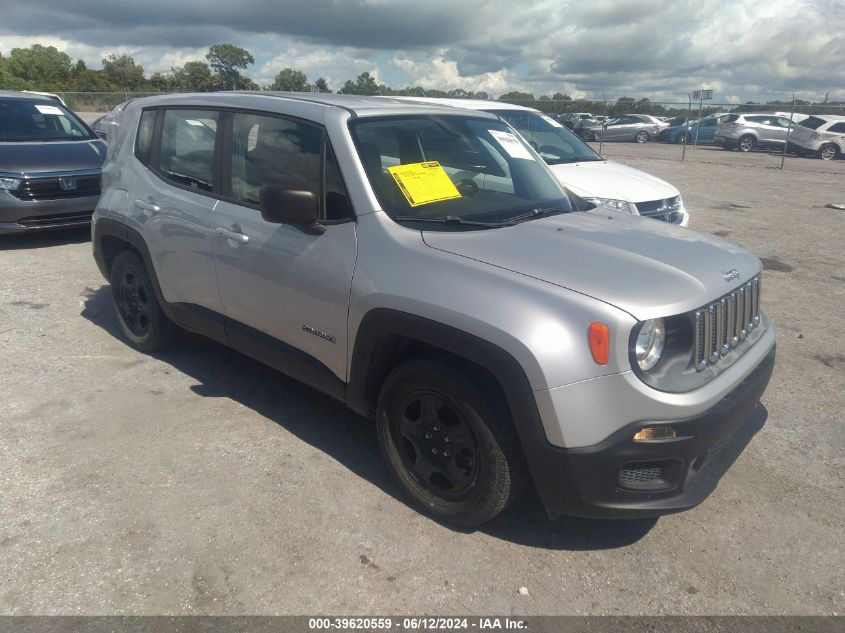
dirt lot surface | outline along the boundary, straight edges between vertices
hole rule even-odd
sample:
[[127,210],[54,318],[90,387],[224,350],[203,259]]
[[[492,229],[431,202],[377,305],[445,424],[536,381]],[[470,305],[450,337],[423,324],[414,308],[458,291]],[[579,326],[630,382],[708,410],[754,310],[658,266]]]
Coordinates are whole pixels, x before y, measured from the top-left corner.
[[695,229],[723,236],[765,258],[764,304],[778,331],[778,364],[763,403],[767,422],[710,498],[695,510],[655,521],[611,522],[546,518],[536,499],[528,498],[481,531],[459,532],[432,521],[406,505],[381,462],[372,425],[329,399],[219,345],[194,337],[168,353],[151,357],[134,351],[120,339],[107,288],[93,261],[86,232],[0,239],[0,614],[231,614],[374,613],[485,614],[829,614],[845,612],[843,565],[843,411],[845,388],[845,212],[824,205],[845,202],[845,163],[791,158],[780,172],[780,156],[697,149],[682,164],[678,146],[612,144],[604,154],[667,179],[682,191]]

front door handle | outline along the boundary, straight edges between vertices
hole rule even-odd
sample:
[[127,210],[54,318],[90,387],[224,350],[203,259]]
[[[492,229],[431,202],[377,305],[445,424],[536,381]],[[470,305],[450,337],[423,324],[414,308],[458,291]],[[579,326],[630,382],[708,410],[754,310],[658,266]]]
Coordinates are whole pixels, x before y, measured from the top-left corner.
[[222,228],[216,228],[215,234],[228,240],[230,240],[238,244],[247,244],[249,241],[249,236],[238,231]]
[[161,210],[159,206],[151,202],[145,201],[140,199],[136,199],[134,203],[136,207],[141,210],[146,211],[153,214],[157,213]]

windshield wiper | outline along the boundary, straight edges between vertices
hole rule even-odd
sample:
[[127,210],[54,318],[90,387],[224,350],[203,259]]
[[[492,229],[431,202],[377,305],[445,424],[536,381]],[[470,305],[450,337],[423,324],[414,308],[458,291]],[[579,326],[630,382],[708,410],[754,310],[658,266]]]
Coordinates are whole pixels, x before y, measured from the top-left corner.
[[393,219],[400,222],[423,222],[449,224],[454,224],[466,226],[478,226],[486,228],[496,228],[506,225],[501,222],[492,223],[465,219],[457,216],[432,217],[422,216],[397,216]]
[[569,208],[557,207],[548,207],[544,208],[536,208],[525,213],[514,216],[503,221],[502,224],[508,226],[522,222],[529,221],[555,213],[567,213],[573,210]]

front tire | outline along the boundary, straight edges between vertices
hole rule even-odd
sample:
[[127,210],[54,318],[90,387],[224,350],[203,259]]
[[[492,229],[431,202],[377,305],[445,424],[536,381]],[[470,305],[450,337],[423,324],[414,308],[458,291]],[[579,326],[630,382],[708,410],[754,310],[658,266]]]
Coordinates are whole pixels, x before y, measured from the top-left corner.
[[496,393],[480,388],[484,381],[472,378],[472,373],[454,363],[422,359],[408,361],[394,369],[384,383],[377,405],[377,431],[382,454],[393,476],[415,505],[438,520],[462,526],[476,526],[495,517],[517,498],[526,483],[524,462],[512,422],[505,413],[509,408]]
[[683,132],[676,137],[675,143],[678,144],[684,144],[684,143],[686,139],[686,136]]
[[649,139],[649,135],[647,132],[643,131],[639,131],[634,137],[634,141],[638,143],[646,143]]
[[738,142],[738,146],[739,151],[744,152],[749,152],[753,150],[756,144],[756,140],[753,136],[749,135],[745,135],[740,138]]
[[151,281],[141,258],[134,251],[124,250],[116,256],[111,267],[110,280],[112,291],[112,299],[118,322],[125,337],[134,348],[146,352],[153,352],[169,346],[179,337],[179,328],[166,317],[159,304]]

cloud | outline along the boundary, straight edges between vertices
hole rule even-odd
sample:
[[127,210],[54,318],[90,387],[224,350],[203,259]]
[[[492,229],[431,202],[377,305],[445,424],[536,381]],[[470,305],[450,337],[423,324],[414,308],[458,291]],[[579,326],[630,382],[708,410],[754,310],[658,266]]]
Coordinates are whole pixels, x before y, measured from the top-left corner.
[[147,0],[142,3],[116,3],[112,0],[78,0],[65,6],[50,0],[5,0],[0,33],[0,51],[36,43],[50,43],[95,67],[110,52],[129,53],[151,73],[203,57],[208,45],[228,41],[251,50],[257,61],[247,72],[261,84],[267,84],[286,65],[304,71],[312,79],[324,75],[335,88],[366,69],[387,84],[484,90],[494,94],[513,89],[532,90],[539,95],[560,91],[575,96],[630,96],[683,102],[691,89],[714,87],[717,100],[781,98],[795,92],[802,98],[818,98],[830,90],[832,98],[845,99],[845,41],[841,36],[845,7],[844,0],[734,0],[728,4],[720,0],[527,0],[477,0],[471,4],[446,0],[281,0],[270,2],[263,0]]

